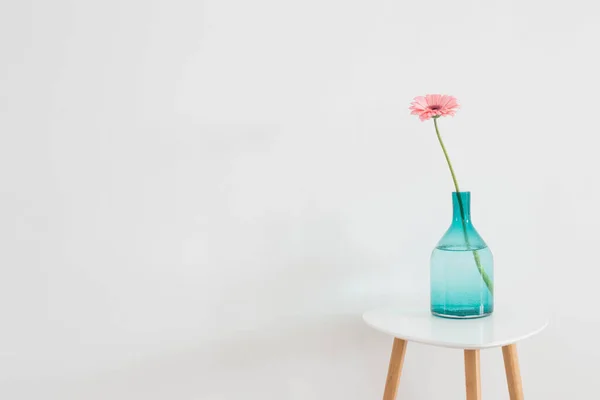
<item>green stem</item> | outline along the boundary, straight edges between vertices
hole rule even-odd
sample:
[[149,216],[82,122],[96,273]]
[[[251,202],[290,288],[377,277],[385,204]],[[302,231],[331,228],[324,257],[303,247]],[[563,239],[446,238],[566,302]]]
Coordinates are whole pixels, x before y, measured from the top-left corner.
[[[461,215],[461,219],[464,237],[467,247],[470,248],[471,246],[469,242],[466,225],[465,214],[459,188],[458,182],[452,165],[447,151],[441,137],[437,122],[437,117],[433,117],[433,119],[437,137],[442,149],[450,171],[457,195],[457,198]],[[481,261],[476,249],[472,250],[474,260],[477,268],[491,294],[493,294],[493,283],[481,265]]]

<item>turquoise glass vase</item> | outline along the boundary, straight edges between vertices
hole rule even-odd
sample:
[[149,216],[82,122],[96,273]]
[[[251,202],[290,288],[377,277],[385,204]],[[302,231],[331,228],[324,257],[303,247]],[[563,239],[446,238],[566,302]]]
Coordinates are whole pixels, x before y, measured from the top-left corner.
[[452,192],[453,214],[452,224],[432,252],[430,265],[431,295],[431,313],[436,316],[450,318],[474,318],[483,317],[491,314],[494,308],[493,295],[493,257],[490,250],[475,228],[472,223],[470,210],[471,192]]

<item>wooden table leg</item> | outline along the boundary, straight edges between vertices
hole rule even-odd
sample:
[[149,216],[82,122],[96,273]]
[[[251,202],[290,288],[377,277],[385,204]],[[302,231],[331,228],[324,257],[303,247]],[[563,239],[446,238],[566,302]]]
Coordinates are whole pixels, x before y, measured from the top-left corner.
[[467,400],[481,400],[481,390],[480,367],[480,350],[465,350],[464,353],[465,368],[466,386]]
[[524,398],[517,352],[516,344],[510,344],[512,345],[503,346],[502,349],[508,385],[510,400],[523,400]]
[[394,338],[393,346],[387,376],[383,400],[395,400],[398,388],[406,350],[407,343],[405,340]]

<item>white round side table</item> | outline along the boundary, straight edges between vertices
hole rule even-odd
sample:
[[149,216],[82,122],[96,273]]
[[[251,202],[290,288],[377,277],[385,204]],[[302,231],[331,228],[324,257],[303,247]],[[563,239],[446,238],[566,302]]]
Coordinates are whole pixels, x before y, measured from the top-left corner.
[[455,348],[464,350],[464,354],[467,400],[481,400],[480,371],[480,350],[495,347],[502,347],[510,400],[523,400],[523,391],[517,354],[516,343],[540,332],[547,326],[548,320],[546,316],[523,310],[497,308],[491,316],[478,319],[460,320],[446,319],[432,316],[427,308],[401,308],[379,309],[367,312],[363,316],[364,321],[373,328],[394,337],[383,400],[394,400],[397,393],[407,342],[411,341],[441,347]]

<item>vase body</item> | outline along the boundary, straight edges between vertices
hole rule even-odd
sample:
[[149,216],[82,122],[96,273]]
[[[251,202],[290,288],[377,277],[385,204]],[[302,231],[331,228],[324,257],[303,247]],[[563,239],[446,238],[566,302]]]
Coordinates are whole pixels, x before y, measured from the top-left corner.
[[493,312],[494,305],[493,298],[493,257],[490,250],[473,225],[470,212],[471,198],[470,192],[452,192],[453,216],[452,224],[432,252],[430,264],[431,294],[431,311],[433,315],[448,318],[475,318],[487,316]]

